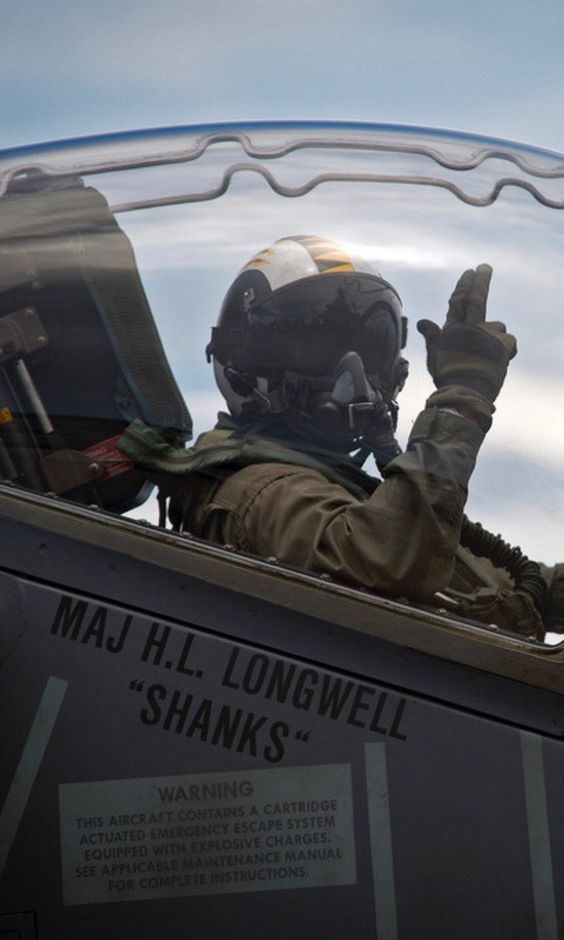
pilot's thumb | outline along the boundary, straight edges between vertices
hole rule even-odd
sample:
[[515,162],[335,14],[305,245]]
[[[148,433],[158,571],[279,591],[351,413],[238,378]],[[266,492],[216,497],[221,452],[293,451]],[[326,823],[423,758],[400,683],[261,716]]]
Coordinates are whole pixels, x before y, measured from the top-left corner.
[[424,337],[427,347],[428,348],[433,345],[441,331],[439,326],[432,321],[425,319],[417,321],[417,329]]

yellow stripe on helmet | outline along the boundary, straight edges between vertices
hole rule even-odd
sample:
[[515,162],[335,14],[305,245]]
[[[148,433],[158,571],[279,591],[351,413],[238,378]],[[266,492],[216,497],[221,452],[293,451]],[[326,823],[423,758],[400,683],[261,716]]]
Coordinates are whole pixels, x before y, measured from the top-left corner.
[[315,263],[320,274],[331,273],[337,273],[351,271],[355,271],[356,269],[350,257],[339,244],[331,240],[317,238],[315,237],[304,237],[295,240],[299,241],[308,252]]

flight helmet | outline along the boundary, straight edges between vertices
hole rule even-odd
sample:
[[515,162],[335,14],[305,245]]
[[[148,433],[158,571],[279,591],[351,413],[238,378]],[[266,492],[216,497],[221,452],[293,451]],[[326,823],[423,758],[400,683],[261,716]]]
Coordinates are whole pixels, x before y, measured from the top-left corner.
[[351,448],[362,443],[382,419],[395,426],[397,410],[395,399],[407,376],[407,363],[400,354],[406,339],[406,321],[399,296],[393,286],[362,259],[351,254],[333,240],[312,236],[293,236],[280,239],[254,256],[243,268],[227,292],[207,351],[208,361],[213,358],[216,381],[234,417],[248,420],[262,414],[299,416],[323,434]]

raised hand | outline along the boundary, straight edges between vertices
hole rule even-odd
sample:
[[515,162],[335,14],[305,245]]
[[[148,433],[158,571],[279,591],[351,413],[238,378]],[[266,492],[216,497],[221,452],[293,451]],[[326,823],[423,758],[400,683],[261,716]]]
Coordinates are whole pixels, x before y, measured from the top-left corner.
[[480,264],[475,270],[471,269],[464,272],[458,281],[450,298],[446,321],[442,329],[431,320],[420,320],[416,326],[425,339],[427,351],[427,366],[437,388],[453,385],[465,386],[477,392],[490,402],[494,402],[504,382],[509,361],[516,355],[517,348],[515,338],[507,332],[504,324],[497,321],[486,322],[486,305],[493,268],[486,264]]

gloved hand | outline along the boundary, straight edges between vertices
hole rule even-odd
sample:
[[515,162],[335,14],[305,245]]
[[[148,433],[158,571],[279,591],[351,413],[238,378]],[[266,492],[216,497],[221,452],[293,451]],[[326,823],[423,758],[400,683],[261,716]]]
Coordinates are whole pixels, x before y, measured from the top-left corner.
[[450,298],[445,325],[441,328],[431,320],[420,320],[417,324],[418,329],[425,339],[427,350],[427,367],[438,389],[451,385],[466,386],[493,403],[503,385],[509,361],[515,356],[517,350],[515,337],[506,332],[505,324],[495,321],[489,322],[485,321],[487,297],[493,268],[486,264],[481,264],[474,270],[467,270],[461,276]]

